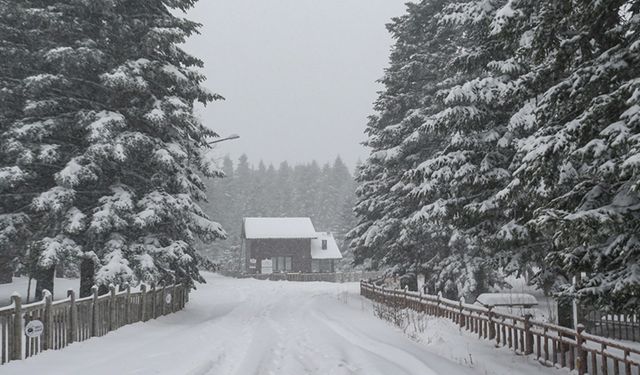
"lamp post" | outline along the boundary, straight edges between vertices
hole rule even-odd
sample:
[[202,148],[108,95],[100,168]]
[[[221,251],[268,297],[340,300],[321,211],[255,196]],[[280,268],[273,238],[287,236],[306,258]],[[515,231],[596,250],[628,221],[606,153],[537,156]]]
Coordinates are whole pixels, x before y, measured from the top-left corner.
[[240,136],[236,134],[233,134],[227,137],[209,142],[207,143],[210,145],[221,142],[229,140],[232,140],[240,138]]

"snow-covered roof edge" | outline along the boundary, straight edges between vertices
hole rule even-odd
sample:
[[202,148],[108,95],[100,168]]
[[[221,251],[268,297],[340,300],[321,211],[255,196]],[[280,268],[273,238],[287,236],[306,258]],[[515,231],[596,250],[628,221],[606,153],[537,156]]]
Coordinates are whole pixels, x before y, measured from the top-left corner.
[[[342,259],[343,257],[338,246],[336,241],[332,234],[327,232],[317,232],[317,238],[311,240],[311,259]],[[327,240],[327,248],[322,250],[322,242]]]
[[312,239],[317,237],[316,231],[309,217],[247,217],[243,219],[242,235],[246,239]]

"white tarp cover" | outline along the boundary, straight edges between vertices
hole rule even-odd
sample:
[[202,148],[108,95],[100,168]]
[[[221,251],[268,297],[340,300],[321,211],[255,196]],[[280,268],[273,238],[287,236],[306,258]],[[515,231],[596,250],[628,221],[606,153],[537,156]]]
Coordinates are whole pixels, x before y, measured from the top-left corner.
[[[311,240],[311,259],[342,259],[342,255],[336,242],[332,234],[328,233],[321,232],[317,234],[317,238]],[[322,243],[323,239],[327,241],[327,249],[322,250]]]
[[533,295],[524,293],[484,293],[477,297],[476,301],[482,305],[487,307],[492,306],[533,306],[538,304],[537,299]]
[[299,239],[316,238],[317,234],[310,218],[268,218],[244,218],[244,230],[245,238],[250,239]]

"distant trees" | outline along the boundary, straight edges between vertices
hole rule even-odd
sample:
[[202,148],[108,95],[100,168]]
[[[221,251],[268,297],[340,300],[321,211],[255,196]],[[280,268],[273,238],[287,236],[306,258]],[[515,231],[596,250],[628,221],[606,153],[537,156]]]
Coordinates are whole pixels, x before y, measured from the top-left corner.
[[[383,82],[386,87],[377,101],[367,131],[371,155],[359,170],[356,210],[359,224],[349,233],[358,263],[370,259],[374,265],[393,267],[399,271],[424,273],[428,287],[454,297],[473,297],[501,281],[500,273],[521,275],[536,270],[534,281],[546,289],[593,303],[623,309],[638,305],[640,246],[638,239],[640,154],[640,79],[639,1],[588,2],[507,0],[495,1],[459,1],[425,0],[408,4],[407,13],[388,26],[396,42]],[[589,276],[572,285],[571,279],[584,273]]]
[[204,198],[204,185],[199,176],[218,176],[220,172],[203,157],[202,149],[207,147],[207,139],[217,135],[198,121],[192,110],[195,101],[205,104],[220,98],[201,87],[204,77],[195,70],[203,63],[178,47],[200,25],[174,15],[173,10],[185,10],[194,4],[189,0],[136,2],[138,1],[52,1],[0,2],[1,58],[0,91],[0,251],[19,248],[38,281],[38,290],[52,289],[54,267],[62,261],[81,261],[81,294],[86,296],[92,285],[143,281],[192,282],[201,280],[197,270],[194,244],[196,239],[210,240],[224,236],[224,231],[201,211],[197,203]]
[[317,230],[333,232],[338,241],[343,241],[347,231],[351,229],[355,218],[353,207],[355,200],[355,182],[344,162],[339,157],[332,163],[320,167],[315,161],[305,165],[299,165],[292,167],[286,162],[281,163],[277,169],[271,165],[267,166],[262,162],[258,162],[257,169],[251,166],[246,155],[242,155],[234,167],[233,161],[227,156],[223,161],[225,178],[208,181],[207,192],[210,201],[202,207],[208,214],[218,218],[229,235],[228,240],[214,243],[203,246],[203,251],[210,253],[209,256],[218,258],[229,267],[240,265],[234,258],[238,254],[240,242],[240,230],[243,217],[310,217]]

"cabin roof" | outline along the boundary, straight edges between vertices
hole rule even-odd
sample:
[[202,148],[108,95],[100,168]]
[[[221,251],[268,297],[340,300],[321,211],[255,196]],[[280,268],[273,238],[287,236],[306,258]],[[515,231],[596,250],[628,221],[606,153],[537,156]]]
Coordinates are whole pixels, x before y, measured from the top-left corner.
[[242,232],[245,239],[312,239],[317,237],[316,231],[309,217],[280,217],[276,218],[272,217],[253,217],[243,219],[243,228]]
[[[337,244],[335,239],[331,233],[319,232],[317,234],[317,238],[311,240],[311,259],[342,259],[342,255]],[[323,240],[327,241],[327,248],[322,250],[322,242]]]

